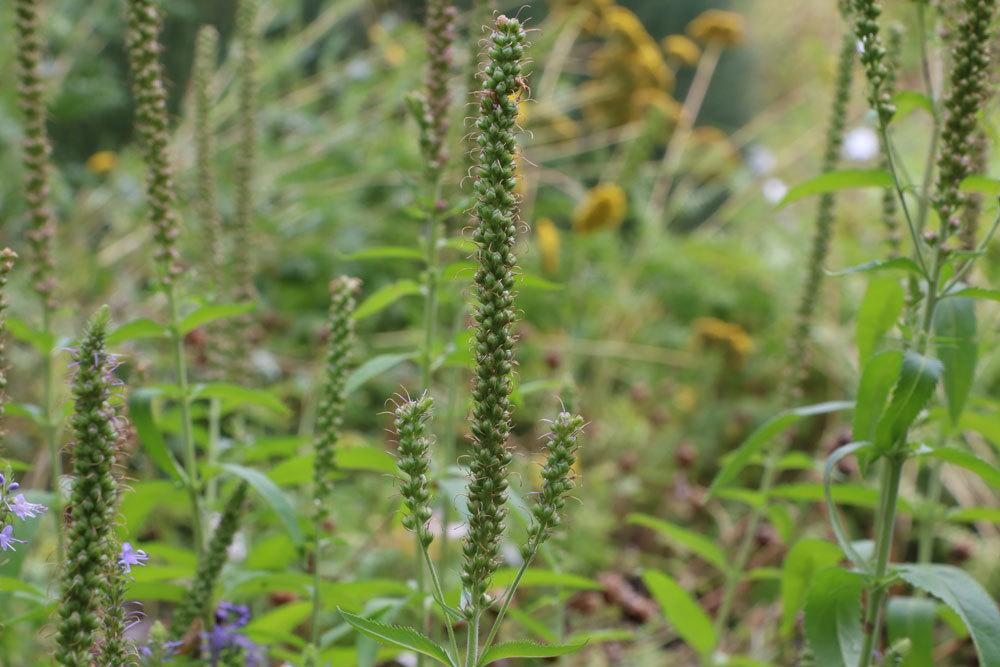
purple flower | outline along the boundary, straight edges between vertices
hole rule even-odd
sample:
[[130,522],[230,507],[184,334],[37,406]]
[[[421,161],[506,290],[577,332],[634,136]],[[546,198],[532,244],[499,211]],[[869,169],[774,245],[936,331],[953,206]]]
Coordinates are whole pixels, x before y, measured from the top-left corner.
[[121,549],[121,554],[118,562],[125,573],[130,573],[132,566],[144,566],[148,560],[148,556],[144,550],[135,550],[129,542],[123,542]]
[[1,530],[0,531],[0,550],[7,551],[16,551],[14,544],[18,543],[22,544],[27,543],[23,540],[19,540],[13,536],[13,525],[8,525]]
[[[157,655],[167,660],[177,655],[178,649],[184,644],[184,640],[175,640],[173,641],[164,641],[158,648]],[[139,649],[140,654],[145,657],[153,657],[154,653],[153,646],[154,645],[150,644]]]
[[16,516],[22,520],[39,516],[47,510],[47,507],[41,504],[32,503],[27,501],[23,494],[18,494],[12,501],[7,503],[8,507]]
[[222,658],[231,656],[235,653],[244,655],[247,667],[251,667],[263,664],[263,656],[262,647],[258,646],[247,637],[237,631],[249,623],[251,616],[249,608],[245,605],[240,605],[222,601],[217,608],[215,615],[216,624],[209,632],[203,633],[203,639],[205,646],[205,651],[209,656],[211,665],[217,665]]
[[235,604],[225,601],[221,601],[217,608],[215,616],[217,625],[223,625],[235,629],[245,627],[249,622],[251,618],[251,614],[248,606]]
[[0,472],[0,495],[4,494],[8,494],[18,489],[19,485],[17,482],[11,481],[8,487],[7,482],[5,476]]

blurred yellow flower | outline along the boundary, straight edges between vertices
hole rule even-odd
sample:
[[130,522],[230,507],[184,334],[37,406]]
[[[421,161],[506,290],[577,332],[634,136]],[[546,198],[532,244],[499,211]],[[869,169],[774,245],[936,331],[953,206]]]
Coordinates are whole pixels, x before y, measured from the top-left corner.
[[606,183],[594,187],[588,194],[586,198],[575,211],[573,223],[575,231],[585,234],[608,229],[614,229],[621,225],[624,220],[627,210],[627,197],[625,192],[618,184]]
[[548,274],[553,274],[558,271],[560,263],[560,253],[561,241],[558,229],[552,220],[548,218],[540,218],[536,224],[536,233],[539,249],[541,255],[543,268]]
[[687,27],[687,32],[692,38],[705,43],[713,43],[723,46],[729,46],[736,45],[742,42],[745,34],[745,22],[743,16],[737,13],[723,10],[710,9],[704,12],[689,23]]
[[89,171],[96,174],[104,174],[109,172],[117,166],[118,160],[117,156],[114,152],[108,151],[100,151],[90,156],[86,162],[86,166]]
[[740,363],[754,350],[754,344],[752,338],[746,330],[738,324],[728,322],[712,317],[702,317],[695,320],[692,325],[693,337],[695,345],[701,348],[721,347],[733,361]]
[[697,64],[701,55],[701,49],[695,42],[686,36],[677,34],[668,36],[662,40],[661,44],[668,57],[673,58],[689,66],[693,66]]
[[650,109],[656,109],[668,123],[672,124],[679,120],[683,112],[683,106],[667,92],[656,88],[643,88],[635,91],[632,97],[631,104],[636,116],[642,116]]

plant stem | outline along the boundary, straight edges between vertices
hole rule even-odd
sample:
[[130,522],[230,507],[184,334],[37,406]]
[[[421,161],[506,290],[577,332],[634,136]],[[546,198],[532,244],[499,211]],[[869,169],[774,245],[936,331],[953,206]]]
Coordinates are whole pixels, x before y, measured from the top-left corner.
[[497,634],[513,600],[513,597],[524,575],[533,559],[537,550],[537,546],[528,558],[524,559],[507,591],[506,591],[502,605],[487,637],[483,644],[484,651],[489,649]]
[[320,570],[322,538],[322,523],[318,514],[316,515],[314,523],[313,565],[313,584],[312,599],[311,628],[311,642],[318,652],[319,648],[319,627],[320,605],[320,591],[321,577]]
[[883,603],[888,583],[884,580],[887,572],[894,532],[897,505],[902,468],[905,458],[897,454],[884,458],[880,485],[881,499],[877,523],[878,533],[876,542],[875,587],[869,593],[868,604],[863,628],[864,638],[858,667],[869,667],[877,638],[880,634]]
[[172,281],[166,290],[170,314],[170,326],[173,342],[173,353],[176,379],[180,390],[180,403],[182,427],[182,439],[185,471],[187,475],[187,487],[192,509],[192,527],[195,545],[195,552],[200,559],[204,549],[204,538],[199,476],[193,431],[190,388],[188,378],[183,336],[179,329],[180,317],[175,286]]
[[475,613],[470,621],[467,640],[467,644],[466,667],[476,667],[478,661],[480,621],[481,620],[482,610],[476,609]]
[[445,607],[445,599],[443,590],[440,579],[437,573],[436,569],[427,549],[421,549],[430,575],[434,593],[446,619],[446,624],[447,632],[456,662],[458,664],[459,652],[458,645],[453,629],[450,615],[448,611]]
[[[210,470],[218,461],[218,447],[221,434],[221,400],[217,398],[211,398],[209,405],[209,421],[208,444],[206,452],[206,460]],[[215,504],[217,496],[217,481],[214,477],[206,483],[206,499],[210,506]]]
[[[56,413],[56,398],[55,393],[53,351],[49,350],[43,361],[43,398],[45,417],[44,433],[51,460],[51,471],[53,495],[50,503],[57,537],[57,548],[56,559],[57,567],[61,569],[64,551],[63,511],[62,496],[60,485],[62,474],[62,465],[60,449],[60,432],[59,419]],[[51,334],[51,311],[43,297],[43,334]]]
[[427,287],[424,318],[425,332],[421,371],[422,387],[430,392],[433,377],[433,357],[437,326],[439,268],[438,263],[438,249],[441,224],[441,214],[439,207],[442,189],[442,178],[439,170],[437,170],[430,189],[433,194],[433,199],[430,206],[426,231],[426,265]]

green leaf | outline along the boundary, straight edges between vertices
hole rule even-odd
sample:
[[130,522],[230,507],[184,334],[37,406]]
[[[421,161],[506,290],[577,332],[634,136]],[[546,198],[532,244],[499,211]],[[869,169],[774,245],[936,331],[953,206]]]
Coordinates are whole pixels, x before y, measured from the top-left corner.
[[418,653],[431,658],[442,664],[454,667],[454,663],[445,650],[430,639],[416,630],[411,628],[385,624],[353,614],[342,609],[337,609],[346,622],[359,632],[383,644],[400,648]]
[[940,361],[911,351],[906,351],[899,377],[888,406],[876,426],[874,442],[877,450],[884,452],[888,451],[899,443],[932,396],[942,372],[942,365]]
[[953,566],[933,564],[902,564],[897,568],[901,577],[912,585],[938,598],[959,615],[972,636],[981,665],[993,667],[1000,664],[1000,615],[996,603],[977,581],[964,571]]
[[838,271],[828,273],[832,277],[838,277],[860,273],[868,273],[895,270],[902,270],[921,277],[923,273],[919,266],[911,259],[906,257],[897,257],[895,258],[874,260]]
[[345,392],[349,394],[355,391],[372,379],[402,363],[415,357],[417,353],[411,352],[405,353],[396,353],[379,355],[368,360],[352,371],[345,382]]
[[0,592],[16,592],[26,594],[38,599],[43,600],[47,598],[45,591],[39,587],[20,580],[9,577],[0,577]]
[[383,286],[372,294],[359,305],[353,315],[353,319],[360,320],[378,313],[388,307],[401,298],[412,295],[421,293],[421,286],[415,280],[405,279]]
[[972,507],[950,511],[946,517],[948,521],[956,523],[972,523],[980,521],[986,521],[1000,524],[1000,508],[986,507]]
[[892,103],[895,108],[895,112],[892,118],[892,122],[897,122],[908,116],[913,112],[920,108],[933,116],[934,112],[934,108],[933,103],[927,95],[916,91],[906,90],[900,90],[892,97]]
[[960,185],[960,191],[968,193],[976,193],[991,196],[995,196],[1000,195],[1000,180],[995,179],[982,175],[971,175],[964,178]]
[[858,390],[852,427],[853,441],[870,441],[874,439],[876,426],[885,408],[891,389],[898,378],[903,364],[903,355],[901,351],[890,350],[879,353],[867,360],[863,368]]
[[817,663],[825,667],[856,667],[859,661],[863,640],[861,621],[861,597],[866,581],[861,575],[835,567],[822,570],[814,576],[807,594],[805,609],[805,631]]
[[780,203],[779,208],[786,206],[790,203],[805,197],[849,189],[868,188],[876,188],[885,189],[893,186],[892,176],[885,170],[877,169],[875,170],[846,170],[823,173],[791,188]]
[[337,450],[336,457],[336,468],[345,470],[367,471],[388,474],[395,474],[397,470],[396,459],[389,453],[379,448],[363,446],[365,447],[345,447]]
[[875,351],[880,341],[895,325],[904,306],[905,294],[902,284],[894,278],[883,276],[877,276],[870,281],[864,296],[857,316],[856,337],[861,365],[863,366]]
[[129,415],[140,442],[153,462],[164,472],[174,480],[183,482],[188,478],[164,440],[161,432],[156,425],[153,410],[153,401],[158,392],[147,389],[139,389],[132,392],[129,397]]
[[290,638],[294,641],[294,630],[310,616],[313,604],[309,601],[300,601],[278,606],[255,618],[244,628],[243,633],[258,643],[272,643],[279,641],[288,643]]
[[[528,568],[525,572],[519,585],[519,589],[537,587],[548,587],[566,589],[589,590],[599,590],[603,587],[592,579],[568,573],[536,568]],[[492,587],[497,588],[506,588],[512,584],[517,571],[513,568],[502,568],[493,576]]]
[[515,640],[495,645],[489,648],[482,656],[477,664],[483,666],[502,660],[517,658],[545,658],[562,656],[574,653],[582,649],[587,644],[583,643],[563,644],[543,644],[531,641],[521,640]]
[[296,544],[300,544],[303,538],[298,523],[294,506],[286,494],[265,475],[256,470],[230,463],[222,463],[221,468],[233,475],[247,482],[265,501],[275,512]]
[[8,317],[6,321],[6,327],[11,336],[15,339],[28,344],[43,356],[48,356],[52,351],[56,342],[56,338],[52,333],[40,331],[35,329],[19,318],[13,317]]
[[954,298],[969,298],[995,301],[1000,302],[1000,290],[974,287],[966,287],[964,288],[952,291],[942,297],[941,302]]
[[835,491],[841,488],[833,486],[832,475],[839,461],[851,455],[856,454],[860,455],[872,446],[866,442],[855,442],[843,445],[833,452],[828,459],[824,467],[823,478],[823,491],[829,519],[838,543],[843,552],[859,569],[866,571],[870,569],[867,559],[855,549],[855,543],[851,540],[847,530],[842,521],[837,505]]
[[416,248],[400,246],[378,246],[341,256],[344,261],[356,261],[378,259],[410,259],[422,262],[425,258],[423,254]]
[[178,325],[179,334],[184,335],[204,325],[216,320],[239,316],[254,311],[255,303],[241,303],[239,304],[223,304],[202,306],[184,317]]
[[1000,489],[1000,470],[989,463],[969,452],[951,447],[941,447],[917,452],[920,456],[929,456],[961,467],[974,473],[995,489]]
[[825,540],[813,539],[801,539],[789,550],[785,558],[781,572],[781,590],[783,613],[781,632],[786,639],[790,637],[794,631],[796,616],[805,603],[807,593],[811,581],[816,573],[837,564],[842,557],[841,550],[835,545]]
[[192,399],[219,399],[233,407],[254,406],[266,409],[278,415],[285,416],[289,415],[290,411],[286,405],[270,391],[245,387],[237,384],[220,382],[197,385],[192,389]]
[[546,291],[555,291],[564,289],[563,285],[547,280],[536,275],[525,273],[520,273],[515,276],[515,283],[520,289]]
[[933,322],[937,355],[944,366],[943,382],[952,424],[957,424],[966,404],[972,385],[978,358],[976,339],[977,324],[976,319],[975,302],[972,298],[958,297],[945,299],[938,303],[934,312]]
[[728,571],[728,558],[721,548],[712,540],[698,533],[644,514],[633,513],[628,515],[627,522],[652,529],[664,537],[672,544],[684,550],[692,552],[724,572]]
[[712,621],[697,601],[692,598],[685,590],[670,577],[660,572],[649,570],[643,573],[643,580],[653,597],[659,605],[664,615],[673,626],[680,637],[700,655],[704,657],[710,655],[717,645],[717,638]]
[[111,347],[129,341],[141,339],[158,338],[165,338],[170,334],[167,328],[147,318],[142,318],[124,324],[118,327],[107,336],[107,344]]
[[723,465],[709,488],[709,497],[714,496],[719,489],[729,484],[772,439],[803,419],[810,416],[829,413],[852,408],[853,402],[833,401],[797,408],[781,413],[767,421],[755,430],[733,453],[731,457]]
[[907,637],[911,642],[910,651],[902,662],[900,667],[935,667],[933,654],[934,646],[934,626],[938,604],[926,598],[902,597],[894,597],[889,600],[886,613],[888,634],[891,644]]

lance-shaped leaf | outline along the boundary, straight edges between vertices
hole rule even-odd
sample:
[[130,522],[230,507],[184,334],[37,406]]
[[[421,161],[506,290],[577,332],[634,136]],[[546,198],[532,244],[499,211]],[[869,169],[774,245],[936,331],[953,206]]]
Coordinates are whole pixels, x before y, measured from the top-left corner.
[[454,667],[455,663],[444,649],[429,638],[416,630],[411,628],[382,623],[353,614],[342,609],[338,610],[343,619],[357,631],[385,645],[392,646],[424,655],[450,667]]
[[881,452],[886,452],[898,444],[931,398],[942,372],[942,365],[940,361],[908,350],[904,355],[901,371],[889,404],[875,428],[875,446]]
[[806,598],[805,615],[805,631],[818,665],[825,667],[857,667],[863,641],[861,621],[861,595],[866,583],[863,575],[834,567],[819,571],[813,579]]
[[974,299],[966,297],[945,298],[938,303],[934,311],[933,321],[937,354],[944,366],[943,382],[952,424],[957,424],[966,404],[972,385],[978,357],[976,338],[977,323]]

